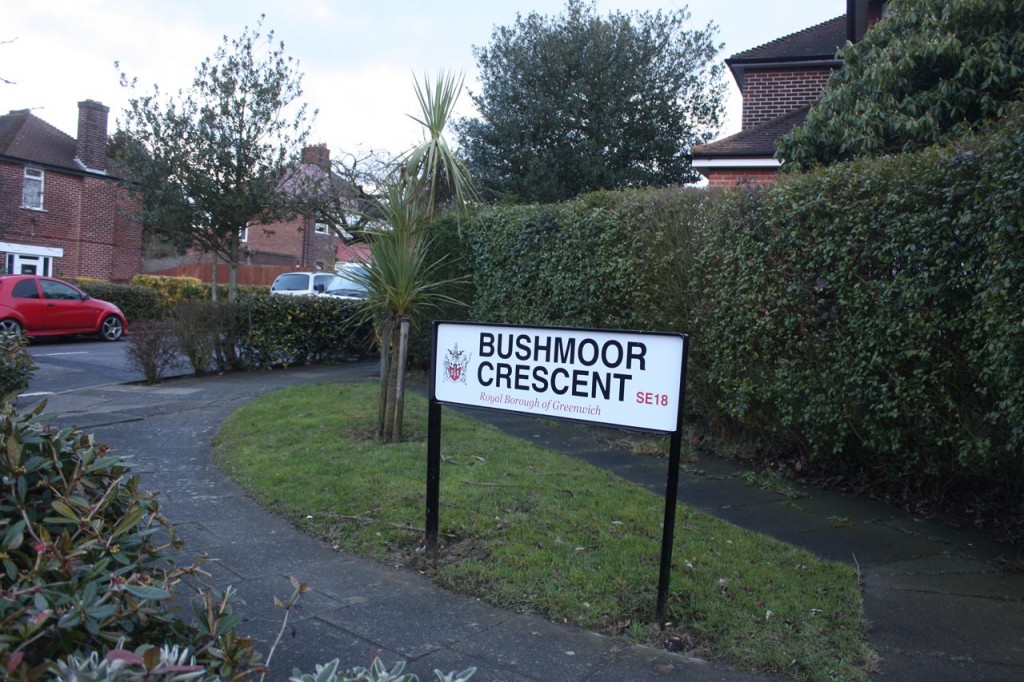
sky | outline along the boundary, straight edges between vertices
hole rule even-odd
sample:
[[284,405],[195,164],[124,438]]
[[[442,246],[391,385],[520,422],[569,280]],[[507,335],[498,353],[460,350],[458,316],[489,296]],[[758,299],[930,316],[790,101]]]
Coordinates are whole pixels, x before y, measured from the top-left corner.
[[[479,92],[473,47],[487,47],[495,27],[514,25],[517,14],[558,15],[565,8],[564,0],[417,0],[55,0],[0,0],[0,113],[23,108],[74,137],[76,133],[79,100],[98,100],[111,108],[108,133],[115,130],[129,97],[151,93],[155,84],[166,94],[189,86],[199,64],[222,44],[222,37],[237,38],[246,27],[254,28],[264,14],[263,31],[271,30],[302,73],[303,100],[317,112],[309,142],[327,144],[333,156],[372,150],[398,154],[422,140],[419,126],[408,117],[417,111],[412,78],[435,75],[443,69],[465,74],[466,89]],[[690,9],[690,27],[703,30],[712,21],[717,27],[717,41],[724,43],[721,59],[843,14],[847,0],[688,0],[597,0],[598,13]],[[720,136],[739,131],[739,92],[728,73],[727,120]],[[476,116],[471,99],[464,90],[455,115]],[[120,72],[138,80],[135,92],[120,85]]]

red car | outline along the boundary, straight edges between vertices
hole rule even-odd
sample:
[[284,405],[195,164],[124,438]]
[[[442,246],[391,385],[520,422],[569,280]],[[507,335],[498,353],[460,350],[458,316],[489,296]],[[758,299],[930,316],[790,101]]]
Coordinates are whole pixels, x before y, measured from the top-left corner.
[[122,337],[126,327],[124,315],[118,307],[108,302],[92,298],[73,285],[58,279],[33,275],[0,275],[0,332],[21,333],[34,337],[82,334],[97,334],[102,340],[117,341]]

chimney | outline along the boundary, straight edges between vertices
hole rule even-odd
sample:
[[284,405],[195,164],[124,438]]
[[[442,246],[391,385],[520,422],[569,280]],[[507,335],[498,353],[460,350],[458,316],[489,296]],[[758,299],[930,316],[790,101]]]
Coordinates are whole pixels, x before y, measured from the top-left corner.
[[326,172],[330,172],[330,151],[325,143],[309,146],[303,148],[302,159],[302,163],[307,164],[316,165]]
[[859,42],[864,36],[870,26],[883,18],[886,12],[887,0],[847,0],[847,39],[853,43]]
[[101,103],[93,100],[86,100],[78,103],[79,111],[78,128],[76,144],[76,159],[89,170],[105,171],[107,163],[107,148],[108,144],[107,129],[109,108]]

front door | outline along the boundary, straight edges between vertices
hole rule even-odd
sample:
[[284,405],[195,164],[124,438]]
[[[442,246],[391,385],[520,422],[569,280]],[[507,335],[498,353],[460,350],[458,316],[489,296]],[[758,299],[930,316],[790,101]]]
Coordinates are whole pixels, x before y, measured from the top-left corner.
[[37,256],[13,253],[9,253],[7,257],[7,270],[8,274],[21,274],[49,276],[51,273],[51,266],[52,258],[45,256]]

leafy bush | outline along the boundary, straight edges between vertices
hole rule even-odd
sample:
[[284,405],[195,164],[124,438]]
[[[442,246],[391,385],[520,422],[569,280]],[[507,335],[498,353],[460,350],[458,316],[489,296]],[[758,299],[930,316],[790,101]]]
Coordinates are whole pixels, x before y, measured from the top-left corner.
[[916,153],[843,165],[791,178],[765,190],[743,190],[722,196],[699,244],[694,350],[723,417],[762,437],[771,456],[788,459],[790,465],[882,493],[899,494],[977,515],[979,523],[996,520],[1024,532],[1024,331],[1024,172],[1024,115],[1019,110],[987,137]]
[[178,346],[170,332],[168,326],[163,320],[142,320],[136,324],[132,334],[127,337],[128,347],[126,357],[128,367],[141,372],[148,384],[156,383],[168,371],[182,365],[178,352]]
[[467,234],[477,292],[472,309],[472,319],[491,322],[648,330],[677,330],[686,324],[685,278],[689,276],[689,232],[693,223],[702,219],[707,193],[678,189],[594,193],[564,204],[504,207],[483,212],[474,220]]
[[92,297],[110,302],[118,306],[124,314],[128,324],[128,330],[130,334],[136,322],[159,317],[161,299],[157,292],[145,286],[87,282],[79,280],[79,287]]
[[0,354],[2,354],[2,365],[0,365],[0,401],[6,403],[14,398],[27,387],[36,368],[31,356],[26,349],[27,339],[21,334],[0,333]]
[[[355,667],[346,672],[339,671],[340,662],[337,658],[325,664],[317,664],[315,668],[315,674],[303,673],[295,668],[289,682],[418,682],[418,676],[404,673],[405,663],[400,661],[389,671],[380,658],[375,655],[370,668]],[[471,667],[459,673],[451,673],[445,674],[435,669],[434,673],[439,682],[464,682],[472,677],[476,673],[476,668]]]
[[155,497],[140,491],[139,481],[120,460],[86,434],[71,429],[53,430],[40,423],[41,404],[31,415],[20,416],[9,406],[4,409],[0,427],[0,563],[0,592],[0,665],[10,677],[29,679],[46,679],[50,662],[70,656],[103,655],[118,644],[135,647],[167,641],[181,642],[193,651],[199,664],[226,677],[252,669],[258,661],[249,641],[235,636],[229,598],[206,594],[201,611],[212,615],[189,626],[166,606],[175,585],[195,572],[197,564],[178,568],[169,549],[181,547],[172,527],[161,514]]
[[153,289],[160,297],[162,306],[166,308],[183,301],[209,298],[209,287],[204,287],[202,281],[197,278],[137,274],[132,279],[132,284]]
[[297,365],[340,360],[367,355],[373,347],[374,335],[369,323],[356,324],[354,314],[360,303],[331,297],[259,296],[248,297],[242,302],[248,315],[250,332],[245,344],[244,355],[249,366],[263,368],[279,365]]

